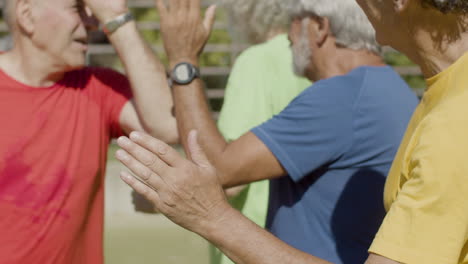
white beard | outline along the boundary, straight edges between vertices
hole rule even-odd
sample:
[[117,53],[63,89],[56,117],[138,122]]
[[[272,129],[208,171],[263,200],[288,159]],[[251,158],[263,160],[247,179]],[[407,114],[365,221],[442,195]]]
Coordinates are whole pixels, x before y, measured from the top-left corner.
[[303,22],[301,34],[300,38],[298,42],[292,45],[291,50],[292,48],[293,60],[293,69],[295,74],[302,77],[306,77],[307,69],[311,63],[312,49],[311,51],[309,40],[307,33],[307,28],[309,21],[307,17]]

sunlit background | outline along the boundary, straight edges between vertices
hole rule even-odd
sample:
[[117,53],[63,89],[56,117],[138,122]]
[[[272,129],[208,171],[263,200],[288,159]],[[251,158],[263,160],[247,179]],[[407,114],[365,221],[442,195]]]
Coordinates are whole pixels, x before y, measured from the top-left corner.
[[[205,240],[175,225],[161,215],[152,215],[140,213],[135,213],[130,189],[119,178],[119,172],[123,167],[113,157],[116,147],[113,143],[109,149],[109,158],[107,168],[106,189],[105,240],[105,255],[107,264],[140,264],[152,263],[175,264],[188,263],[195,264],[208,263],[208,245]],[[202,57],[201,64],[201,71],[208,90],[208,94],[215,119],[222,105],[224,93],[224,89],[231,66],[240,52],[249,46],[239,40],[232,37],[232,28],[222,8],[218,8],[217,17],[214,31]],[[151,43],[159,56],[165,61],[159,30],[158,15],[154,8],[154,0],[129,0],[129,4],[138,22],[139,27],[147,41]],[[396,69],[416,92],[420,95],[425,88],[425,84],[418,68],[404,56],[386,47],[384,54],[386,61]],[[122,71],[122,67],[114,51],[102,33],[95,33],[93,37],[93,44],[90,48],[88,59],[89,65],[111,67]],[[2,19],[0,23],[0,48],[3,49],[8,42],[7,29]],[[205,8],[210,3],[215,2],[206,0],[204,4]]]

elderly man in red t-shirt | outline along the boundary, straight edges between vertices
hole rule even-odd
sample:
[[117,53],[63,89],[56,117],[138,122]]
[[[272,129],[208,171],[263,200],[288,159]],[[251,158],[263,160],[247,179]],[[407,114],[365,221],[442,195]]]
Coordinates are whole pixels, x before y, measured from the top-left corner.
[[[170,143],[178,140],[175,120],[171,113],[172,100],[165,73],[164,67],[141,37],[124,0],[4,0],[4,14],[12,35],[14,46],[11,50],[0,55],[0,175],[0,264],[49,263],[74,263],[99,264],[103,262],[102,238],[103,232],[103,186],[107,147],[111,138],[136,130],[143,130]],[[128,78],[112,70],[84,67],[87,44],[88,31],[97,26],[96,19],[102,22],[103,28],[125,67]]]

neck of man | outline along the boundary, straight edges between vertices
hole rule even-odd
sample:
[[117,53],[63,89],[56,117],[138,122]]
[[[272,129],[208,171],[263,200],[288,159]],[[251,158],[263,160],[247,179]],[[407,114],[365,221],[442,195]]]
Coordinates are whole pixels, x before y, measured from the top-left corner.
[[453,14],[445,14],[435,19],[433,16],[431,22],[427,19],[421,19],[420,23],[411,28],[406,31],[406,35],[401,37],[407,39],[407,43],[400,43],[400,50],[410,58],[414,62],[420,66],[424,77],[427,79],[443,71],[453,64],[468,51],[468,17],[464,18]]
[[413,60],[416,64],[420,65],[423,75],[426,79],[432,77],[448,68],[453,64],[468,51],[468,32],[461,34],[458,40],[449,42],[445,40],[441,42],[430,41],[432,37],[427,34],[418,38],[414,49],[407,53],[409,58]]
[[329,54],[325,57],[316,65],[317,69],[318,76],[315,76],[314,79],[326,79],[331,78],[336,76],[345,75],[351,71],[359,67],[364,66],[375,66],[377,67],[385,65],[381,57],[373,52],[366,50],[355,50],[347,48],[337,48],[334,54]]
[[27,44],[19,43],[15,42],[15,46],[11,50],[0,56],[0,66],[6,74],[18,81],[29,86],[36,87],[49,87],[53,85],[63,78],[65,71],[58,65],[54,63],[48,55],[32,46]]

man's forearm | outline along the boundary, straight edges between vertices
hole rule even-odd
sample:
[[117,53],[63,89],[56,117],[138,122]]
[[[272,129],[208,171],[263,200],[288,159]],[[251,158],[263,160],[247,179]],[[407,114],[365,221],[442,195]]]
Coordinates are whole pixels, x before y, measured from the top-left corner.
[[[268,148],[252,133],[248,132],[237,140],[228,144],[218,130],[212,117],[206,98],[202,80],[196,79],[189,84],[185,85],[174,84],[173,88],[176,113],[180,139],[187,150],[187,136],[191,130],[199,130],[198,138],[207,156],[218,172],[218,178],[224,187],[230,187],[285,175],[284,170]],[[169,9],[162,0],[156,0],[157,5],[161,18],[161,30],[166,51],[168,55],[171,71],[178,64],[184,62],[199,66],[199,57],[209,37],[215,17],[215,6],[210,6],[206,11],[203,20],[201,17],[200,0],[173,0]]]
[[174,100],[176,104],[175,110],[176,114],[179,132],[182,144],[187,148],[187,136],[190,131],[194,129],[200,131],[199,135],[199,139],[210,160],[216,163],[216,159],[221,156],[227,145],[227,143],[217,128],[215,123],[211,115],[211,111],[208,104],[204,89],[204,83],[199,79],[197,79],[188,85],[180,86],[175,84],[173,88],[174,94]]
[[235,209],[231,208],[220,217],[216,223],[212,223],[205,229],[197,230],[197,233],[214,244],[226,255],[236,263],[241,264],[251,264],[290,263],[299,264],[303,263],[314,264],[324,264],[328,262],[298,250],[288,245],[277,238],[267,231],[261,228],[252,222]]
[[[203,147],[208,157],[215,165],[218,169],[216,162],[222,155],[224,150],[228,144],[217,128],[216,124],[213,120],[204,88],[204,82],[200,79],[196,79],[188,85],[173,85],[173,94],[176,105],[175,109],[179,133],[181,142],[186,149],[187,147],[187,136],[191,130],[199,130],[199,142]],[[185,59],[178,59],[174,61],[170,61],[170,69],[173,69],[179,62],[188,62],[198,67],[199,65],[198,59],[194,58],[189,58]]]
[[117,52],[124,65],[127,76],[131,84],[136,108],[140,121],[144,129],[149,133],[166,141],[174,141],[174,138],[166,138],[177,133],[175,118],[172,115],[172,109],[173,105],[172,96],[168,83],[164,66],[159,60],[149,46],[143,39],[136,26],[136,22],[132,21],[127,23],[109,36],[109,39]]
[[[199,141],[203,148],[208,158],[217,170],[221,184],[226,188],[250,183],[261,180],[276,178],[285,175],[285,171],[268,148],[252,133],[247,133],[238,139],[233,141],[228,144],[219,131],[212,117],[203,87],[203,83],[199,78],[188,85],[180,86],[176,84],[173,88],[176,114],[180,138],[183,145],[187,149],[187,136],[191,130],[195,130],[199,131]],[[185,61],[196,65],[197,59],[189,59]],[[173,65],[186,60],[179,60],[171,63]]]

